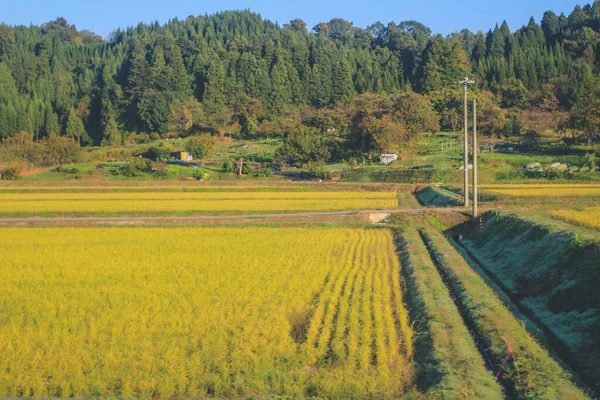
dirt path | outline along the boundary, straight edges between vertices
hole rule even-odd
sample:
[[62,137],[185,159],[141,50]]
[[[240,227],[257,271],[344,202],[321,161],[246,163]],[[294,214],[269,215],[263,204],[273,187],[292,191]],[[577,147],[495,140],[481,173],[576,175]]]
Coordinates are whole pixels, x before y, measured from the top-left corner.
[[422,208],[409,208],[378,210],[344,211],[328,212],[281,213],[240,215],[206,215],[184,216],[134,216],[112,217],[30,217],[0,218],[0,226],[54,225],[82,224],[86,225],[103,224],[129,225],[161,223],[203,224],[224,223],[259,222],[370,222],[379,222],[393,213],[410,213],[439,212],[447,213],[464,212],[464,207],[433,208],[420,207]]

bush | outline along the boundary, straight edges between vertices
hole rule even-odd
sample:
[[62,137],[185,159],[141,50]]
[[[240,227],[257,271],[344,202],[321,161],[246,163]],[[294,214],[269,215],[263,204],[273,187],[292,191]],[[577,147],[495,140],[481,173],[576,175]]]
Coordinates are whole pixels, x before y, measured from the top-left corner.
[[186,150],[192,155],[195,160],[199,160],[203,162],[207,158],[212,156],[216,150],[218,144],[217,139],[208,134],[204,134],[199,136],[191,138],[188,142],[186,146]]
[[196,179],[201,181],[205,181],[209,179],[211,174],[209,170],[199,169],[195,171],[195,177]]
[[0,171],[0,179],[5,180],[15,180],[22,174],[23,168],[19,166],[12,166],[4,169]]
[[325,180],[331,180],[332,176],[331,172],[325,169],[325,165],[320,163],[312,164],[312,165],[301,170],[300,175],[300,179],[305,180],[318,180],[316,179]]
[[71,174],[77,174],[80,172],[79,169],[78,169],[74,167],[70,167],[58,166],[53,169],[54,172],[64,173]]
[[42,144],[45,148],[45,152],[44,163],[47,165],[59,165],[72,164],[78,162],[80,158],[80,147],[76,142],[69,138],[52,134],[41,141]]
[[449,169],[390,169],[373,171],[365,168],[355,170],[345,171],[342,176],[342,181],[375,182],[398,183],[433,183],[442,182],[444,183],[459,182],[462,176],[460,171]]
[[242,167],[242,173],[247,175],[251,173],[252,172],[252,168],[250,164],[250,162],[244,162],[243,166]]
[[153,146],[149,148],[143,153],[142,152],[142,157],[151,160],[155,162],[162,162],[167,161],[170,157],[170,149],[162,146]]
[[150,160],[146,159],[140,159],[127,163],[123,165],[117,169],[112,171],[113,175],[121,175],[127,177],[135,177],[143,175],[143,173],[152,173],[155,169],[154,163]]
[[256,175],[258,177],[268,177],[272,176],[273,172],[271,168],[269,167],[267,163],[263,163],[261,167],[257,170]]
[[227,159],[223,162],[223,166],[222,168],[224,173],[231,173],[235,172],[235,166],[232,160],[231,159]]
[[2,141],[2,148],[5,158],[8,159],[23,161],[35,166],[40,166],[44,165],[45,149],[43,145],[38,142],[34,142],[32,136],[25,132],[19,132],[16,136],[7,138]]

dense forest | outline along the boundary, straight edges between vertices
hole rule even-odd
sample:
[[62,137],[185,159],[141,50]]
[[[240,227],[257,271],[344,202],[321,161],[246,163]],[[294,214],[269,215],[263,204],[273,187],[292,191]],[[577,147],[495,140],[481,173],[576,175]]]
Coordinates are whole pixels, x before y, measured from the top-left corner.
[[[462,31],[443,37],[417,21],[376,23],[363,30],[340,18],[321,23],[311,29],[299,18],[281,27],[249,11],[233,11],[172,21],[162,26],[157,23],[114,31],[106,41],[88,31],[80,31],[62,18],[34,27],[0,25],[0,139],[26,132],[38,141],[53,134],[75,138],[83,145],[119,145],[148,137],[188,134],[201,131],[219,134],[234,133],[241,135],[308,135],[311,143],[325,140],[318,135],[334,132],[348,132],[347,142],[362,151],[375,147],[386,150],[420,130],[457,129],[461,122],[461,90],[454,82],[467,75],[477,79],[473,88],[482,105],[482,131],[491,135],[509,129],[515,130],[553,120],[555,130],[586,127],[592,132],[598,95],[597,75],[600,64],[600,0],[591,5],[577,6],[569,16],[546,12],[539,24],[532,18],[528,24],[513,32],[505,22],[487,32]],[[561,120],[544,118],[544,113],[565,117]]]

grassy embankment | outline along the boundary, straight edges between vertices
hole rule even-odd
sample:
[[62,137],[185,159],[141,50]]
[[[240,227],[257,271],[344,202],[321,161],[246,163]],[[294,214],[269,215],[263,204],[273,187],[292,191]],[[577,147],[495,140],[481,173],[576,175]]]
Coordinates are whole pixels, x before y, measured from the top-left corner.
[[446,239],[442,234],[431,229],[420,231],[431,255],[459,305],[464,312],[466,321],[472,328],[476,336],[481,340],[484,353],[491,359],[494,371],[498,371],[501,379],[512,395],[524,399],[544,398],[563,399],[587,398],[584,392],[571,383],[571,377],[527,331],[521,322],[514,316],[480,275],[472,269]]
[[460,399],[467,397],[483,399],[503,399],[501,386],[494,380],[491,372],[487,370],[471,336],[442,279],[438,273],[416,229],[409,228],[402,231],[396,231],[396,237],[399,247],[403,274],[406,285],[406,296],[412,322],[416,331],[415,352],[415,361],[417,365],[416,383],[419,391],[429,398]]
[[597,283],[600,279],[600,247],[597,235],[592,231],[587,231],[562,222],[539,218],[535,215],[520,217],[508,214],[495,213],[488,215],[482,229],[467,229],[463,231],[466,238],[461,244],[485,270],[518,304],[530,317],[542,325],[557,351],[596,391],[600,390],[600,344],[598,332],[600,332],[600,293],[597,289]]

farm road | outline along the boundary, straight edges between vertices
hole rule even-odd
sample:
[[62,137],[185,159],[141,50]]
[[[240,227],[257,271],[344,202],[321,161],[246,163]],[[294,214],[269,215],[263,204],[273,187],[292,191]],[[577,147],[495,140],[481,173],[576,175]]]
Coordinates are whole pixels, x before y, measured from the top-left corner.
[[239,215],[203,215],[181,216],[134,216],[112,217],[26,217],[0,218],[0,226],[54,225],[93,225],[100,224],[123,225],[135,225],[169,223],[202,224],[234,223],[249,222],[364,222],[380,222],[392,213],[410,213],[441,212],[450,213],[467,211],[462,207],[450,207],[444,208],[428,207],[408,208],[381,210],[340,211],[322,212],[282,213]]

